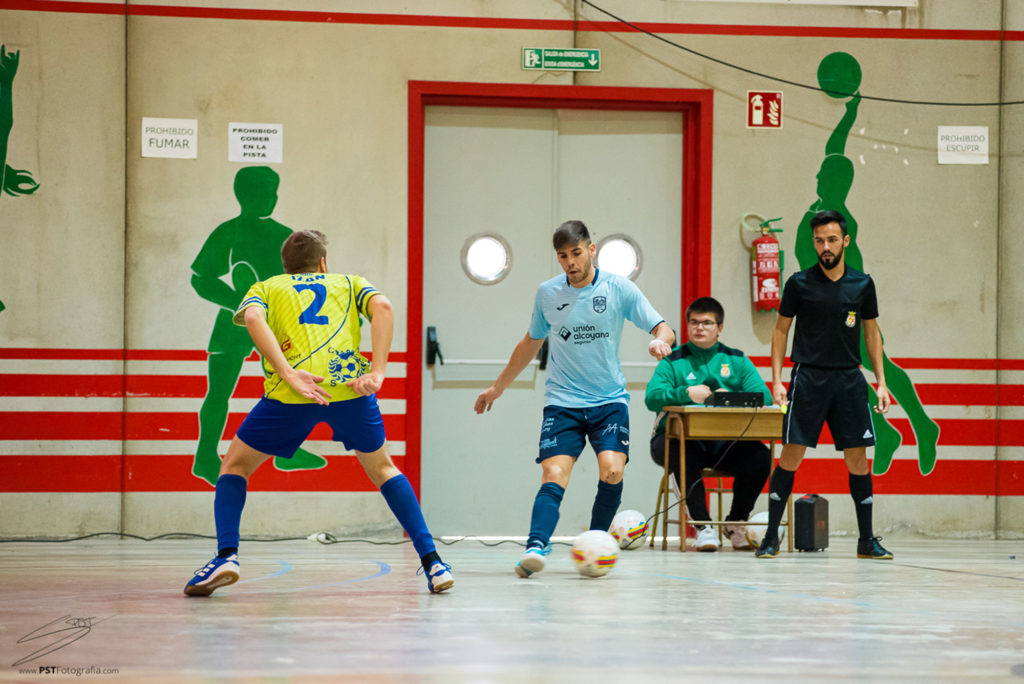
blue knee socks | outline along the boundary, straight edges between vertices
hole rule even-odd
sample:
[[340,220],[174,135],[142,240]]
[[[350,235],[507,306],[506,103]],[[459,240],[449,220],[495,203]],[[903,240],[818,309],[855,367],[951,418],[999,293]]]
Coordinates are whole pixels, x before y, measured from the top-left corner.
[[532,512],[530,531],[527,543],[527,548],[534,547],[545,547],[549,542],[559,519],[559,509],[565,489],[556,483],[543,483],[536,496]]
[[623,486],[622,481],[612,484],[599,480],[596,494],[592,510],[590,529],[608,531],[621,502],[621,497]]
[[225,474],[218,478],[215,491],[214,512],[218,543],[218,556],[224,557],[237,552],[240,536],[240,518],[246,500],[247,480],[239,475]]
[[421,558],[435,552],[436,548],[411,485],[404,474],[399,474],[381,485],[380,490],[391,510],[405,531],[409,536],[417,552]]

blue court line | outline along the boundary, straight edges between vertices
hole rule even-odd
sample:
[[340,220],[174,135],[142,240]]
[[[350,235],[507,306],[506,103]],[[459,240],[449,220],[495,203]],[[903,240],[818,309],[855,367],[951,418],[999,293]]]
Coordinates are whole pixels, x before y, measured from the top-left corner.
[[[283,575],[293,570],[293,566],[288,561],[277,561],[281,568],[276,572],[258,577],[242,580],[236,583],[238,584],[249,583]],[[259,562],[273,562],[255,558],[251,558],[252,561]]]
[[[368,575],[336,582],[292,588],[273,588],[259,589],[236,593],[240,594],[263,593],[290,593],[313,590],[367,581],[377,578],[390,573],[392,569],[389,564],[378,561],[356,561],[376,564],[378,568],[376,572]],[[269,575],[244,581],[254,581],[279,576],[291,571],[294,567],[289,563],[280,560],[283,569]]]
[[392,568],[389,564],[378,561],[369,561],[367,562],[374,563],[378,566],[378,571],[370,575],[365,576],[342,581],[287,590],[291,592],[303,591],[343,585],[353,583],[367,581],[377,578],[390,573]]

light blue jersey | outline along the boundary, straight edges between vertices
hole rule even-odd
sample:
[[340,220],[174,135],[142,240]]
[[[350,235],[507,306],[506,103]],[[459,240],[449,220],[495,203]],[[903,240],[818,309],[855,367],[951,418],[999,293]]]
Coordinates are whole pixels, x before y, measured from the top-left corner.
[[573,288],[565,275],[559,275],[539,285],[536,295],[533,314],[528,333],[532,339],[549,338],[549,362],[544,404],[571,408],[585,408],[613,402],[629,403],[629,396],[619,357],[619,349],[624,320],[628,319],[639,328],[649,332],[664,320],[654,309],[637,286],[629,280],[616,275],[595,270],[594,279],[587,287]]

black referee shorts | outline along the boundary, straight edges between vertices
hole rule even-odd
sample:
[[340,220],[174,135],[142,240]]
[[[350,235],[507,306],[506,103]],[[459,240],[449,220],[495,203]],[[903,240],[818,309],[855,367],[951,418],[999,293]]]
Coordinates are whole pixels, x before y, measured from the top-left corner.
[[869,400],[868,385],[860,368],[830,369],[797,364],[792,371],[788,394],[788,409],[783,419],[783,444],[797,444],[816,448],[823,424],[827,422],[837,450],[873,446],[875,442]]

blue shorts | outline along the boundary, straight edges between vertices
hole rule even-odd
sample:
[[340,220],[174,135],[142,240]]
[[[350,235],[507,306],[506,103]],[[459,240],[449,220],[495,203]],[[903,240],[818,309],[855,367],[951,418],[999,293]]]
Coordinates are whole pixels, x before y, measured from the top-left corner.
[[345,448],[367,453],[373,452],[381,448],[385,441],[384,426],[375,395],[348,400],[333,402],[326,406],[314,403],[290,404],[263,397],[247,416],[237,432],[237,437],[253,449],[279,457],[290,458],[319,423],[325,422],[333,429],[333,440],[344,444]]
[[628,457],[629,449],[629,416],[627,403],[614,402],[594,407],[582,408],[572,408],[553,406],[544,407],[537,463],[556,455],[567,455],[577,459],[581,453],[588,437],[595,452],[612,451],[623,453]]

